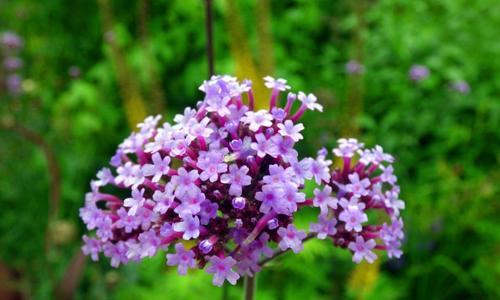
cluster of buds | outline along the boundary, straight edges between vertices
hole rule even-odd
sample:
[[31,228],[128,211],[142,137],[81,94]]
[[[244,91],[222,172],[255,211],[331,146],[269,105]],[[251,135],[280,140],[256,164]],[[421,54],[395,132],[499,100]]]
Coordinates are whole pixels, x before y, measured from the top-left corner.
[[0,35],[0,58],[2,58],[2,65],[0,75],[0,84],[1,86],[5,85],[5,88],[9,95],[14,96],[18,96],[21,92],[22,77],[18,73],[19,69],[22,67],[23,63],[22,59],[18,55],[23,46],[23,41],[21,37],[12,32],[5,32]]
[[[354,140],[340,140],[340,146],[333,152],[343,158],[344,165],[341,170],[330,171],[331,161],[326,159],[326,152],[321,150],[317,158],[300,158],[294,145],[303,138],[301,131],[305,128],[299,121],[306,110],[323,110],[313,94],[288,93],[284,107],[279,106],[280,94],[290,89],[285,80],[265,77],[265,85],[272,90],[268,110],[254,110],[254,98],[250,81],[239,82],[231,76],[214,76],[199,87],[206,97],[197,104],[197,109],[186,108],[183,114],[175,115],[174,124],[165,123],[158,127],[160,117],[149,117],[121,144],[110,162],[111,168],[103,168],[92,182],[80,215],[89,230],[96,230],[91,236],[85,235],[82,251],[96,261],[101,253],[110,258],[112,267],[156,255],[160,251],[167,251],[166,264],[177,267],[179,274],[186,274],[189,268],[205,268],[206,272],[213,274],[213,284],[221,286],[225,280],[234,285],[241,276],[252,276],[260,270],[262,261],[280,251],[301,252],[307,233],[296,228],[293,223],[296,212],[305,207],[319,207],[318,223],[311,224],[309,235],[323,239],[330,237],[339,247],[347,247],[354,253],[353,260],[357,262],[364,258],[371,263],[375,257],[371,249],[387,249],[389,256],[398,256],[403,226],[398,211],[405,205],[398,198],[398,190],[391,166],[384,166],[381,162],[392,162],[392,158],[378,147],[373,150],[362,150],[362,145]],[[365,211],[370,209],[380,209],[390,216],[392,224],[369,225]],[[313,198],[307,198],[303,188],[309,183],[318,185]],[[361,159],[355,164],[352,156],[358,152]]]

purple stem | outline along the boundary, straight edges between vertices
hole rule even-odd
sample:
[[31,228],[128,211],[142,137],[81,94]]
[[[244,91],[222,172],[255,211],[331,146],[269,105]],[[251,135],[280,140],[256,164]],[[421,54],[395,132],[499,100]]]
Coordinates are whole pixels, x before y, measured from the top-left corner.
[[307,106],[303,103],[298,110],[290,119],[294,122],[295,122],[302,117],[307,108]]

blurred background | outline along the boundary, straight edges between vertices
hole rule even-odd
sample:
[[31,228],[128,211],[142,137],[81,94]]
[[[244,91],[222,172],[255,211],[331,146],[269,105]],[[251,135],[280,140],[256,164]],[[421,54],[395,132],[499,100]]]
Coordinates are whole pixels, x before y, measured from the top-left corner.
[[[257,299],[500,299],[500,168],[500,3],[496,0],[355,0],[279,0],[215,0],[213,4],[214,24],[215,71],[254,80],[258,99],[268,99],[261,78],[266,75],[286,78],[295,91],[315,92],[326,112],[306,114],[306,142],[299,145],[303,155],[312,155],[320,146],[332,147],[341,136],[355,136],[371,147],[378,143],[397,158],[396,170],[407,207],[403,214],[408,232],[401,260],[382,259],[373,265],[351,263],[350,254],[326,241],[310,241],[300,255],[286,254],[259,273]],[[205,5],[203,0],[144,0],[126,1],[0,0],[0,299],[241,299],[242,285],[215,288],[206,272],[195,271],[184,277],[166,265],[163,255],[113,270],[105,259],[93,264],[80,254],[83,226],[77,215],[90,181],[114,153],[115,148],[146,115],[162,113],[166,120],[202,98],[197,86],[208,77],[205,29]]]

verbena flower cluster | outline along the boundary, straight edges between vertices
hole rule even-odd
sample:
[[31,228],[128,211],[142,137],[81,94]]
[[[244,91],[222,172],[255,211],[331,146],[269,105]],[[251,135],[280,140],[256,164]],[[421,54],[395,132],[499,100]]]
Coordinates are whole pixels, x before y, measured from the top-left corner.
[[[297,254],[302,250],[307,233],[296,228],[293,223],[295,214],[301,208],[312,207],[318,211],[318,220],[311,224],[309,235],[320,239],[331,238],[336,246],[351,249],[354,262],[366,261],[371,262],[376,258],[373,249],[385,249],[390,257],[399,257],[403,224],[399,214],[405,203],[398,198],[399,191],[391,164],[393,160],[392,156],[385,154],[380,146],[368,151],[354,139],[341,140],[333,153],[342,159],[344,165],[339,169],[331,170],[332,161],[327,159],[325,150],[320,151],[317,158],[300,158],[294,144],[303,139],[301,132],[304,127],[299,121],[306,110],[323,110],[313,94],[287,93],[285,106],[279,106],[280,94],[290,89],[285,80],[265,77],[265,85],[272,90],[268,109],[254,110],[254,99],[250,81],[239,82],[231,76],[214,76],[199,87],[205,94],[204,100],[198,103],[197,109],[186,108],[183,114],[176,115],[173,124],[167,123],[158,126],[160,117],[148,117],[120,146],[110,162],[112,168],[102,168],[93,182],[80,215],[89,230],[95,230],[95,234],[84,236],[83,252],[96,261],[100,253],[110,258],[112,267],[156,255],[158,251],[166,251],[166,265],[177,266],[178,274],[185,274],[189,268],[205,268],[206,272],[213,274],[213,284],[221,286],[225,280],[233,284],[243,275],[251,276],[259,271],[262,259],[273,256],[276,252],[290,249]],[[377,222],[381,216],[369,223],[367,213],[371,210],[384,212],[386,222]],[[306,183],[317,186],[310,198],[306,197],[304,190]]]

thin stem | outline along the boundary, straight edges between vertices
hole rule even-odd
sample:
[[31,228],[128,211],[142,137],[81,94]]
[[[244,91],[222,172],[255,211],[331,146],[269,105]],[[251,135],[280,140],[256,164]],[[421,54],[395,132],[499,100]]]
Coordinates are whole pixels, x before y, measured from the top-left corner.
[[256,274],[254,274],[253,277],[249,276],[248,275],[244,277],[244,300],[253,300],[255,295],[256,285]]
[[212,0],[205,0],[205,11],[206,15],[205,18],[206,40],[206,46],[208,65],[208,69],[209,77],[215,74],[214,63],[214,57],[213,34],[213,9]]
[[229,292],[228,294],[229,287],[227,282],[225,283],[224,284],[222,288],[222,300],[228,300],[229,298]]

